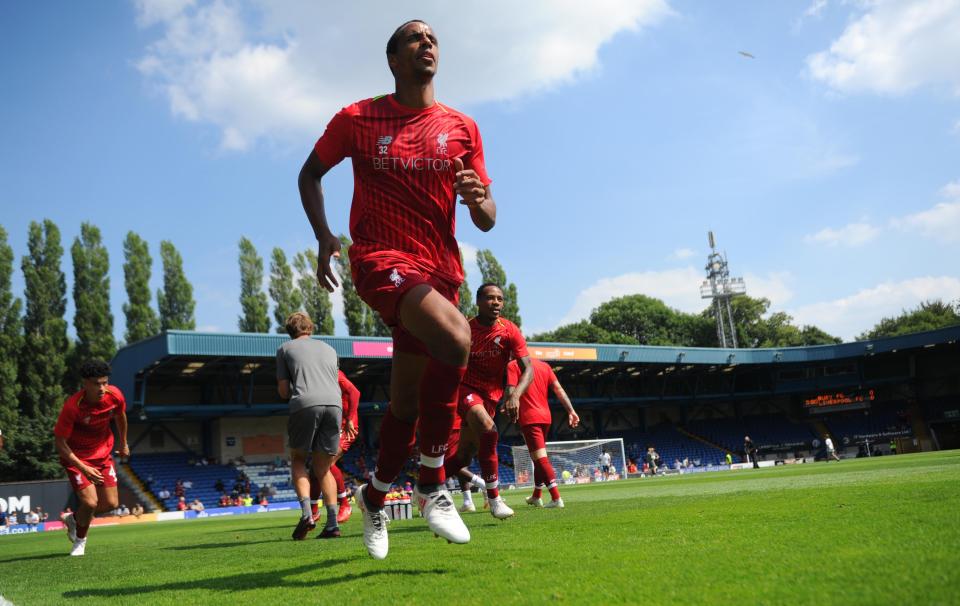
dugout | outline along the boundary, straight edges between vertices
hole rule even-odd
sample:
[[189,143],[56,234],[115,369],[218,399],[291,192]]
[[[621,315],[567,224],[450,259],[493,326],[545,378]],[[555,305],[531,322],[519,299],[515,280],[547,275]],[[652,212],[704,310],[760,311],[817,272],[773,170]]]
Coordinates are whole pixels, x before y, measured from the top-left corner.
[[[691,439],[731,452],[745,430],[783,424],[763,446],[770,451],[816,450],[816,436],[827,433],[847,439],[840,445],[853,448],[864,440],[887,447],[889,440],[900,441],[899,452],[957,446],[960,399],[960,330],[960,326],[904,336],[835,345],[769,349],[734,349],[540,343],[529,343],[531,355],[549,361],[579,411],[583,427],[571,432],[556,413],[552,439],[617,437],[638,444],[671,428]],[[225,334],[184,331],[170,331],[121,348],[113,360],[113,382],[126,394],[130,424],[129,441],[136,452],[190,452],[224,460],[243,456],[249,460],[268,460],[285,451],[287,405],[276,394],[275,351],[289,337],[275,334]],[[362,441],[372,447],[388,397],[392,344],[389,338],[333,337],[320,337],[337,351],[344,371],[361,391]],[[520,439],[515,428],[500,424],[504,443]],[[884,423],[857,422],[872,414]],[[799,441],[797,427],[805,428],[810,437]]]

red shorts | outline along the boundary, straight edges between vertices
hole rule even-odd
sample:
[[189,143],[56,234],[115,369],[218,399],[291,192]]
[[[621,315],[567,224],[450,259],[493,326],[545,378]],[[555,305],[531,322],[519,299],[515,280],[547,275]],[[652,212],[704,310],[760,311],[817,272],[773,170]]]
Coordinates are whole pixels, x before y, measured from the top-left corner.
[[521,429],[528,450],[531,454],[537,450],[545,448],[545,438],[548,434],[550,427],[548,424],[531,424],[529,425],[524,425]]
[[474,406],[482,405],[491,418],[494,418],[498,402],[483,397],[472,388],[465,385],[461,385],[458,396],[457,405],[457,410],[458,414],[462,419],[466,419],[468,411]]
[[400,323],[398,310],[401,299],[411,289],[422,284],[429,285],[456,306],[459,296],[459,285],[438,276],[431,276],[415,265],[404,255],[397,253],[379,253],[350,260],[352,276],[357,293],[372,309],[379,313],[385,324],[393,328],[394,350],[425,355],[427,351],[424,344],[404,330]]
[[[117,478],[112,457],[108,456],[106,458],[94,461],[83,460],[83,464],[98,470],[103,476],[103,487],[117,487]],[[67,462],[61,460],[61,464],[67,473],[69,482],[75,492],[79,492],[93,484],[78,468]]]

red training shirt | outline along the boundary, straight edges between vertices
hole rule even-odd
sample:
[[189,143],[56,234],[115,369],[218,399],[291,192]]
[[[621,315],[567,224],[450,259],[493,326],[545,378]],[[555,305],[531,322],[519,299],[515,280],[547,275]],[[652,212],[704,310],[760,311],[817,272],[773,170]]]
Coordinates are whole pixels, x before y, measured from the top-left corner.
[[342,398],[342,417],[341,430],[345,429],[347,421],[352,421],[355,429],[359,429],[358,412],[360,395],[359,391],[346,376],[342,371],[338,371],[338,383],[341,390]]
[[117,387],[109,385],[106,394],[97,402],[92,404],[86,401],[82,390],[68,397],[65,401],[54,429],[54,435],[66,439],[67,444],[77,457],[84,461],[96,461],[110,456],[114,443],[114,437],[110,424],[117,410],[125,411],[125,398]]
[[521,358],[528,355],[525,339],[517,326],[512,321],[499,317],[492,326],[485,326],[476,317],[470,320],[471,334],[471,347],[467,370],[462,383],[488,400],[499,401],[503,394],[506,368],[512,358]]
[[[549,364],[538,359],[531,359],[534,371],[534,376],[530,384],[520,399],[519,420],[520,426],[539,424],[551,425],[552,419],[548,401],[548,393],[551,385],[558,380]],[[521,371],[516,361],[512,361],[507,368],[507,385],[516,387],[520,381]]]
[[466,168],[472,168],[485,186],[492,182],[485,169],[482,141],[477,126],[471,118],[438,102],[425,110],[401,106],[391,94],[357,102],[344,108],[334,116],[315,146],[315,153],[322,164],[330,169],[348,156],[353,160],[354,192],[350,216],[351,258],[356,259],[378,252],[396,251],[430,275],[436,275],[460,285],[463,274],[455,231],[456,207],[454,158],[460,157]]

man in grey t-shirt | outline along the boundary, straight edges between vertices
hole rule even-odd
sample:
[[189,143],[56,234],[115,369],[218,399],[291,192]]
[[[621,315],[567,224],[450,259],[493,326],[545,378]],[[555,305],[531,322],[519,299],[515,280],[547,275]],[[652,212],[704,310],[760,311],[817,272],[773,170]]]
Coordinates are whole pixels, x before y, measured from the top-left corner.
[[325,538],[340,537],[340,531],[336,520],[337,510],[335,481],[327,472],[338,454],[342,411],[341,391],[338,382],[338,358],[334,349],[324,342],[311,338],[314,326],[308,314],[296,311],[287,318],[286,329],[291,338],[277,350],[277,370],[278,390],[281,397],[289,400],[288,438],[291,457],[291,469],[296,493],[302,509],[302,516],[293,534],[294,540],[302,540],[315,526],[311,510],[309,480],[306,464],[308,453],[312,453],[311,471],[321,484],[327,515],[327,523],[320,537]]

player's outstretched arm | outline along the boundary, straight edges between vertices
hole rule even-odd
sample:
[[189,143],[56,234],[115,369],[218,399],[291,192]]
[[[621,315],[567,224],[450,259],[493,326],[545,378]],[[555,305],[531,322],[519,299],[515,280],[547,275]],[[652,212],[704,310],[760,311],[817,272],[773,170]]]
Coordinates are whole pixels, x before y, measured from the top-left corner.
[[321,286],[332,293],[338,283],[337,277],[330,265],[331,256],[338,257],[341,245],[338,237],[331,232],[326,219],[323,194],[321,184],[321,178],[328,172],[329,168],[323,165],[314,152],[310,152],[298,176],[298,186],[302,204],[318,242],[318,260],[317,277]]
[[128,424],[124,406],[122,406],[117,409],[114,419],[117,428],[118,436],[120,441],[119,454],[122,458],[128,458],[130,454],[130,450],[127,442]]
[[568,423],[571,428],[576,428],[579,424],[580,419],[575,411],[569,398],[559,381],[554,381],[551,385],[552,390],[566,411],[568,416]]
[[456,180],[455,191],[461,198],[461,203],[469,208],[472,222],[483,232],[491,230],[494,226],[496,221],[496,204],[492,196],[489,186],[484,186],[476,172],[472,169],[465,169],[463,162],[460,158],[454,158],[454,164]]

